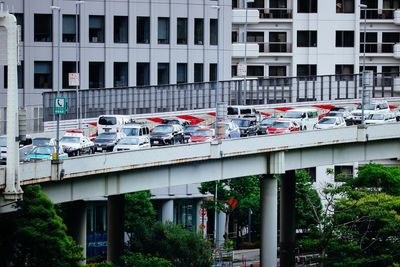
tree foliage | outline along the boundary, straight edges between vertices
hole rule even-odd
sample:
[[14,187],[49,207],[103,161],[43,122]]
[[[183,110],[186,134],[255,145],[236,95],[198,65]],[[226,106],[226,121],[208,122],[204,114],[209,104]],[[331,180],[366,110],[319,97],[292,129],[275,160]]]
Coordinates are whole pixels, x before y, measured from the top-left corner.
[[[396,188],[389,188],[388,184],[396,187],[397,170],[375,165],[367,165],[361,169],[357,178],[339,186],[329,185],[324,189],[323,194],[326,204],[320,214],[315,214],[315,223],[310,225],[308,235],[300,243],[306,250],[319,252],[322,256],[321,261],[324,265],[331,266],[394,266],[400,262],[400,254],[397,250],[400,246],[400,197],[395,194]],[[389,192],[394,195],[391,195],[384,192]]]
[[173,267],[172,263],[168,260],[162,258],[154,257],[150,255],[145,255],[141,253],[135,253],[129,252],[127,253],[121,257],[121,264],[118,265],[121,267],[130,267],[134,266],[147,267]]
[[17,205],[19,209],[15,217],[11,221],[14,227],[13,232],[8,235],[12,238],[12,242],[8,244],[10,248],[8,258],[10,266],[44,267],[62,267],[79,266],[78,261],[82,259],[82,248],[77,245],[66,233],[67,229],[60,216],[58,216],[54,205],[42,191],[39,185],[25,187],[24,200],[19,202]]

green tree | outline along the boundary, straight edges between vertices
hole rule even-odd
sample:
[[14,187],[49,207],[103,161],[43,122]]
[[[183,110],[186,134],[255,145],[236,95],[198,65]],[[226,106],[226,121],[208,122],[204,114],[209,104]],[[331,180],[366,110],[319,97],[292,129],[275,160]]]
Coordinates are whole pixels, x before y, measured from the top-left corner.
[[135,253],[129,252],[122,256],[121,261],[120,267],[130,267],[134,266],[147,267],[173,267],[172,263],[168,260],[162,258],[154,257],[150,255],[145,255],[141,253]]
[[16,231],[14,237],[12,256],[10,262],[13,266],[42,267],[62,267],[79,266],[78,261],[82,259],[82,248],[77,245],[66,233],[67,229],[60,216],[57,215],[55,207],[46,195],[42,191],[38,184],[33,186],[29,186],[24,189],[24,200],[19,202],[17,206],[19,209],[16,216],[15,223]]
[[[259,218],[259,214],[260,208],[259,204],[260,184],[258,175],[239,178],[200,183],[199,191],[204,194],[211,194],[215,195],[215,188],[217,183],[217,206],[216,204],[217,211],[222,212],[226,214],[225,228],[224,232],[226,242],[228,239],[230,217],[235,210],[237,213],[239,226],[247,225],[247,219],[248,209],[251,208],[255,218]],[[215,211],[215,200],[213,199],[205,200],[204,207],[211,211]],[[237,205],[233,206],[227,204],[230,199],[233,199],[237,201]],[[257,219],[255,223],[260,222]]]
[[142,191],[125,195],[125,231],[127,232],[129,239],[128,244],[132,251],[141,251],[143,248],[143,243],[148,239],[151,232],[153,226],[156,221],[156,212],[150,200],[151,196],[150,191]]

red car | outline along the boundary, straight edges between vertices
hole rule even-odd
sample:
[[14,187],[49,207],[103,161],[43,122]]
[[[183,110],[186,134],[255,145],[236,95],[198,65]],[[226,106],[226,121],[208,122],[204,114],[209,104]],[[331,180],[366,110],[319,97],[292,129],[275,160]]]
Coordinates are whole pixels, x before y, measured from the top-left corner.
[[267,130],[269,135],[270,134],[281,134],[300,131],[300,126],[294,122],[293,121],[285,120],[277,120],[272,123],[272,124]]
[[214,129],[208,128],[200,128],[198,129],[192,133],[191,138],[191,142],[209,142],[215,139],[215,136]]

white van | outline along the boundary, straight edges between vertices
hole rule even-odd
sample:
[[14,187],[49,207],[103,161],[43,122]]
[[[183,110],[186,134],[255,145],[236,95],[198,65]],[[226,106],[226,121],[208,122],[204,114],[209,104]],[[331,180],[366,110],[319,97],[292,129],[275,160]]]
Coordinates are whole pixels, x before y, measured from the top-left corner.
[[287,119],[288,120],[294,121],[299,125],[301,130],[312,130],[314,126],[318,121],[318,113],[317,109],[311,108],[295,108],[284,113],[283,118]]
[[97,124],[97,133],[98,135],[105,132],[120,132],[123,126],[128,123],[130,122],[130,117],[126,115],[102,115],[98,117]]
[[127,124],[123,126],[121,131],[128,137],[132,137],[134,136],[138,137],[139,141],[139,144],[150,144],[150,131],[149,127],[145,124],[142,124],[134,123],[132,124]]
[[227,117],[228,119],[243,118],[255,118],[258,122],[260,119],[260,114],[254,107],[248,106],[242,106],[238,105],[236,106],[228,106],[227,109]]

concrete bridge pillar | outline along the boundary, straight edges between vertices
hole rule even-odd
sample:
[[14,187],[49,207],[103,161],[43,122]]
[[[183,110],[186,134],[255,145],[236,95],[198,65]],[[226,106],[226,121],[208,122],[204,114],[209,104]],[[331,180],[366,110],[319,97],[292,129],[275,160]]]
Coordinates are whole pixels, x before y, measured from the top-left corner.
[[260,258],[261,266],[268,267],[277,265],[277,233],[278,235],[277,226],[278,222],[277,218],[278,214],[277,209],[278,204],[277,191],[277,180],[274,174],[279,174],[284,172],[284,152],[277,152],[275,153],[271,153],[269,157],[269,163],[268,167],[269,173],[261,177],[261,217],[261,243]]
[[170,200],[165,200],[165,201],[162,206],[162,222],[165,223],[169,221],[169,222],[173,222],[174,220],[174,200],[172,199],[168,199]]
[[86,203],[83,201],[77,201],[68,205],[66,209],[67,213],[66,223],[71,236],[75,241],[79,245],[83,248],[82,254],[85,259],[79,263],[86,264],[87,248],[87,214]]
[[295,201],[295,189],[296,185],[295,170],[287,171],[281,180],[280,193],[280,266],[285,267],[291,267],[295,265]]
[[117,262],[120,256],[122,255],[124,247],[124,201],[124,194],[120,195],[108,196],[107,209],[107,225],[108,223],[107,232],[107,261],[113,262]]

